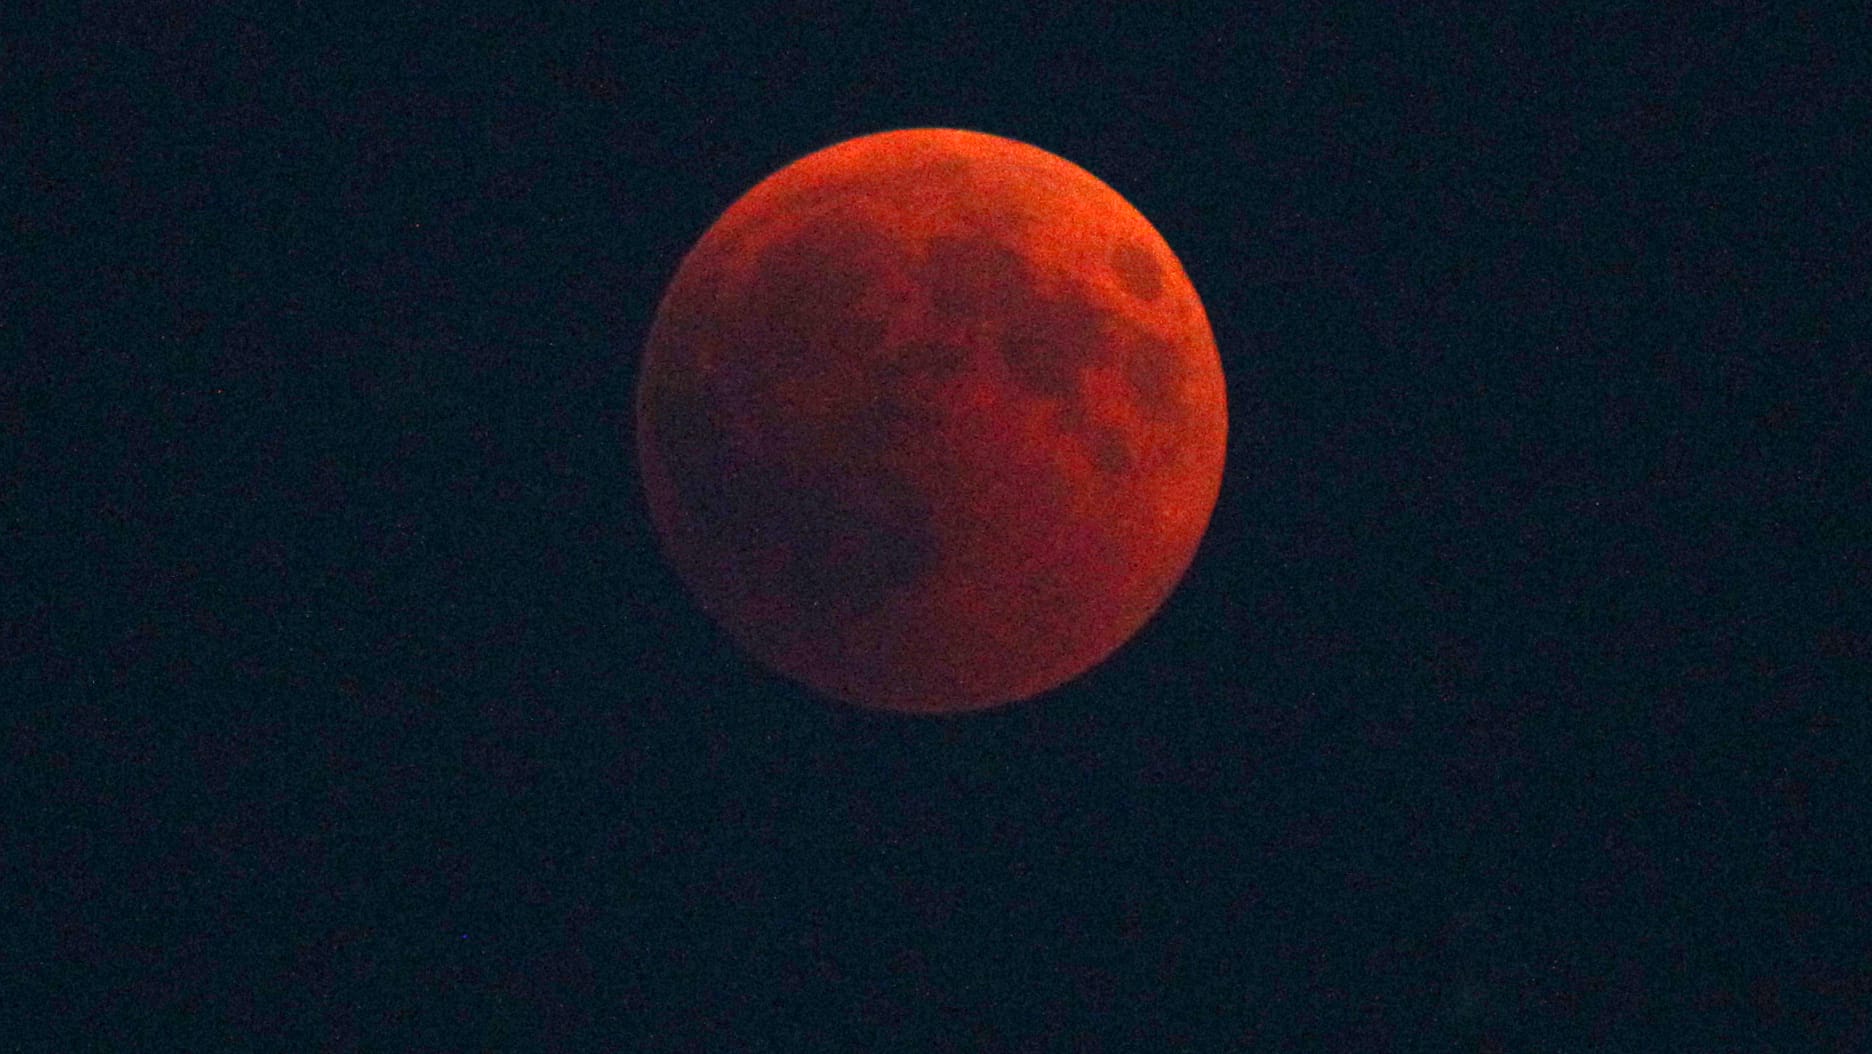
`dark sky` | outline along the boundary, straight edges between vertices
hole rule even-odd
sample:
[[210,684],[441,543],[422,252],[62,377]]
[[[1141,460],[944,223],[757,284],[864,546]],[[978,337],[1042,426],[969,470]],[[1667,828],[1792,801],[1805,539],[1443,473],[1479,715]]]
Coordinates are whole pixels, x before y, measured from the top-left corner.
[[[1868,92],[1848,82],[1861,31],[1764,3],[1641,16],[1260,10],[1239,22],[784,13],[651,19],[630,3],[508,16],[448,5],[363,19],[273,5],[250,14],[30,14],[5,34],[5,209],[25,266],[0,292],[4,477],[5,860],[25,924],[7,926],[0,1033],[112,1049],[562,1049],[1581,1050],[1864,1049],[1872,1040],[1867,801],[1867,484],[1848,436],[1867,415],[1867,166]],[[1025,704],[958,721],[877,716],[826,703],[752,665],[692,606],[658,555],[631,461],[636,360],[659,294],[686,249],[743,190],[794,158],[853,135],[918,124],[972,128],[1029,141],[1090,169],[1147,214],[1181,257],[1210,313],[1231,394],[1230,464],[1209,534],[1182,588],[1136,640],[1082,680]]]

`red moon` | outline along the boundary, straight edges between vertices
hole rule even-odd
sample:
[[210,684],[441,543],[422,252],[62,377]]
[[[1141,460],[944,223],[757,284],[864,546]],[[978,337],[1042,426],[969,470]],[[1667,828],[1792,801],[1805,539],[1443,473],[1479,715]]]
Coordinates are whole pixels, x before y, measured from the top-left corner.
[[970,131],[914,128],[842,141],[782,168],[735,201],[684,258],[661,303],[647,341],[637,400],[637,451],[652,519],[674,569],[705,611],[762,664],[833,699],[888,711],[935,714],[977,710],[1028,698],[1076,678],[1127,641],[1161,606],[1189,565],[1218,498],[1228,413],[1221,364],[1203,307],[1179,261],[1152,225],[1114,190],[1071,162],[1021,142]]

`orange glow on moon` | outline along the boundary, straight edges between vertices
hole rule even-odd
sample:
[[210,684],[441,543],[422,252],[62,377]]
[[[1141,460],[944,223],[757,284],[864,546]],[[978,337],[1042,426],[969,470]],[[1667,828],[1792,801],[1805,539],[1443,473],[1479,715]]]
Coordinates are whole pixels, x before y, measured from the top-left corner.
[[1179,261],[1148,221],[1107,185],[1064,159],[1023,143],[965,130],[915,129],[858,137],[799,159],[756,185],[720,217],[687,255],[662,300],[646,346],[637,404],[637,448],[652,519],[675,570],[703,608],[763,664],[836,700],[916,714],[968,711],[1028,698],[1080,675],[1128,640],[1162,604],[1187,569],[1217,499],[1228,416],[1221,366],[1203,307]]

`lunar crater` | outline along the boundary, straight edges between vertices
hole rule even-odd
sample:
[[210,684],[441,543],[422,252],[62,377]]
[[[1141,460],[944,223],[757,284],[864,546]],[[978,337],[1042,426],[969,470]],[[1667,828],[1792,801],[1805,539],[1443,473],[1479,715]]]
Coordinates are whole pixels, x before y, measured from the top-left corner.
[[1157,300],[1163,293],[1162,271],[1155,256],[1149,249],[1135,242],[1124,242],[1113,248],[1111,263],[1121,286],[1125,291],[1140,300],[1150,302]]

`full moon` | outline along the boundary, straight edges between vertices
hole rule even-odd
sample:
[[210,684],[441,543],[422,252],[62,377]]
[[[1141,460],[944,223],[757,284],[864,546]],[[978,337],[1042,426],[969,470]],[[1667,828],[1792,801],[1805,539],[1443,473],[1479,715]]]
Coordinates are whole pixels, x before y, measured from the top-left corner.
[[939,714],[983,709],[1033,697],[1077,677],[1121,647],[1161,606],[1187,570],[1216,502],[1225,456],[1228,407],[1220,362],[1204,309],[1180,262],[1153,226],[1119,194],[1079,166],[1036,147],[988,133],[915,128],[854,138],[796,160],[756,185],[724,212],[683,259],[660,304],[645,347],[637,398],[637,451],[649,510],[669,561],[701,607],[761,664],[836,701],[897,712]]

